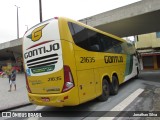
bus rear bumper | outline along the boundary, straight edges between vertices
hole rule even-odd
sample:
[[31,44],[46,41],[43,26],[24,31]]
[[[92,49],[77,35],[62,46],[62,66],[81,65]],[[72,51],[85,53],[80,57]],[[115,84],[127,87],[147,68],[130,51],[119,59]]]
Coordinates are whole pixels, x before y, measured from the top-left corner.
[[79,99],[78,99],[79,97],[74,95],[74,96],[70,94],[69,95],[67,91],[66,93],[56,94],[36,94],[28,93],[28,95],[30,102],[37,105],[48,106],[62,107],[65,106],[74,106],[79,104]]

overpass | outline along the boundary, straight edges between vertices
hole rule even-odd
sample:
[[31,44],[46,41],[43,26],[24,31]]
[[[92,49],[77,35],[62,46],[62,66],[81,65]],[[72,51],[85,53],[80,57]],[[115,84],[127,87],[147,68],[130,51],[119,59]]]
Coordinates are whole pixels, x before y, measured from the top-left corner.
[[22,38],[18,39],[16,39],[8,42],[2,43],[0,45],[0,61],[4,60],[8,60],[8,59],[12,60],[15,59],[15,55],[21,55],[22,53]]
[[[160,31],[160,5],[160,0],[143,0],[126,6],[109,11],[80,20],[82,22],[87,23],[87,24],[102,30],[116,35],[121,37],[125,37],[135,35],[152,32]],[[0,44],[0,62],[1,60],[2,59],[14,59],[15,55],[17,54],[21,55],[22,53],[22,38],[14,40],[4,43]]]
[[147,33],[155,32],[160,31],[160,0],[143,0],[138,2],[122,7],[109,11],[92,16],[79,20],[80,21],[94,27],[99,29],[116,35],[122,37],[124,37],[136,35]]

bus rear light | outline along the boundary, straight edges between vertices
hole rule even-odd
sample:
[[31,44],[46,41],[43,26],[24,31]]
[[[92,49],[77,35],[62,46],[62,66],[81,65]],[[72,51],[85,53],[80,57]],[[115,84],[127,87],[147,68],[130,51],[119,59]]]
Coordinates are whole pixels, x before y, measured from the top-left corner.
[[58,19],[58,17],[54,17],[54,19]]
[[69,90],[74,87],[74,83],[71,71],[69,66],[64,66],[64,83],[63,90],[61,91],[65,92]]
[[29,93],[31,93],[31,92],[28,81],[26,73],[25,73],[26,85],[26,87]]

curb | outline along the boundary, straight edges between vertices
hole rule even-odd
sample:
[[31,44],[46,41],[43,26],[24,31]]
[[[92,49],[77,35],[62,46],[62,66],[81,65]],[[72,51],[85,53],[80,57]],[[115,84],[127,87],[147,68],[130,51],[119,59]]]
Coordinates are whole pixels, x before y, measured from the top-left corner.
[[26,103],[26,104],[14,106],[15,107],[8,108],[1,110],[0,111],[10,111],[14,109],[16,109],[27,106],[32,105],[34,104],[30,103]]

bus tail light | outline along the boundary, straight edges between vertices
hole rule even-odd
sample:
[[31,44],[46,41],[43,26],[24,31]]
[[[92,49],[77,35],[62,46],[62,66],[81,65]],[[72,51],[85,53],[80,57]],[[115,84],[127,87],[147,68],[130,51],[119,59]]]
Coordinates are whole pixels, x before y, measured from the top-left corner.
[[58,17],[54,17],[54,19],[58,19]]
[[31,92],[28,81],[26,73],[25,73],[26,85],[26,87],[29,93],[31,93]]
[[64,83],[63,90],[61,91],[65,92],[69,90],[74,87],[74,83],[72,74],[69,66],[64,66]]

